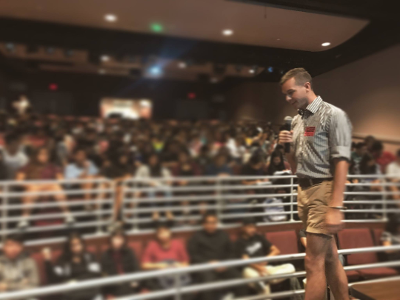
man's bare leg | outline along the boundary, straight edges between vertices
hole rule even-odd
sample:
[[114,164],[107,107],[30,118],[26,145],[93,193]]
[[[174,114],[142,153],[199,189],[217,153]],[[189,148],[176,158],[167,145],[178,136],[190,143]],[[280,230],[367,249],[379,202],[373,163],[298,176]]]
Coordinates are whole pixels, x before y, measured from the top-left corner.
[[305,266],[307,274],[307,283],[306,287],[305,300],[318,300],[325,299],[327,288],[325,273],[325,261],[331,238],[328,237],[321,234],[317,234],[307,233],[307,244],[305,260]]
[[349,298],[348,286],[348,282],[346,274],[341,263],[340,263],[338,254],[337,250],[337,246],[334,238],[331,238],[330,246],[328,249],[325,265],[325,270],[327,281],[334,296],[335,300],[348,300]]

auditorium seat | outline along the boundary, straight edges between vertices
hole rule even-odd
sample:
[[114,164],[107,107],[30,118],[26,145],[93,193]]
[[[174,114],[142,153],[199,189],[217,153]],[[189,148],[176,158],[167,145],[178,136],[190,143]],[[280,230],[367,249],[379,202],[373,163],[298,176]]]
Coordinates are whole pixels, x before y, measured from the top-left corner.
[[287,254],[299,253],[298,246],[296,231],[292,230],[291,231],[271,232],[267,232],[265,235],[267,240],[268,240],[280,250],[280,255]]
[[[374,245],[370,230],[368,229],[346,229],[338,233],[339,243],[341,249],[362,248],[369,247],[373,247]],[[376,263],[379,262],[376,253],[372,252],[367,252],[365,253],[361,253],[351,254],[347,256],[347,261],[348,265],[356,265]],[[368,279],[383,277],[393,276],[397,274],[396,270],[389,268],[377,268],[373,269],[368,269],[356,270],[363,278]]]
[[373,232],[374,241],[376,246],[382,246],[382,243],[381,238],[383,233],[383,229],[374,229]]

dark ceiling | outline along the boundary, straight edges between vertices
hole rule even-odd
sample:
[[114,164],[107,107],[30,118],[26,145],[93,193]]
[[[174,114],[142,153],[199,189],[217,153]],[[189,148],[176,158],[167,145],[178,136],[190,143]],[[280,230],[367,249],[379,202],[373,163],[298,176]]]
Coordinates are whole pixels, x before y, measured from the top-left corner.
[[[313,52],[245,45],[221,43],[128,32],[75,26],[23,20],[0,18],[0,41],[9,42],[77,49],[87,49],[95,57],[105,53],[117,56],[128,55],[156,55],[160,57],[178,59],[189,59],[197,63],[209,61],[220,64],[230,63],[248,65],[256,65],[265,67],[273,66],[275,71],[271,73],[265,71],[253,79],[226,78],[224,84],[246,80],[273,81],[278,81],[282,71],[301,66],[309,70],[313,76],[323,73],[371,54],[400,42],[400,23],[394,5],[394,1],[330,0],[254,0],[250,1],[240,0],[245,2],[282,7],[282,8],[364,18],[371,21],[361,32],[341,45],[325,51]],[[11,61],[2,57],[0,63],[4,67],[9,71],[21,71],[28,70],[30,66],[22,61]]]

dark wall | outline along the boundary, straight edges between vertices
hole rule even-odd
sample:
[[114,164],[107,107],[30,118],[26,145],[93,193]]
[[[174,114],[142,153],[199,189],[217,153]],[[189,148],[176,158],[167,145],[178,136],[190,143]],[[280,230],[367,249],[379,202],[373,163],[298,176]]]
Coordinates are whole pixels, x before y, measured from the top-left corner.
[[[188,93],[195,93],[196,97],[195,101],[202,101],[206,103],[209,118],[213,118],[219,115],[222,106],[215,110],[212,104],[212,99],[217,95],[223,93],[223,87],[201,82],[188,82],[180,81],[133,79],[125,77],[109,76],[39,72],[9,76],[10,86],[24,86],[24,89],[17,90],[8,88],[5,93],[9,102],[17,98],[18,94],[26,93],[34,104],[37,103],[37,107],[42,112],[94,116],[99,116],[99,103],[102,97],[139,98],[145,98],[153,101],[153,115],[155,119],[177,118],[177,102],[188,99]],[[50,91],[49,86],[52,82],[58,85],[58,91]]]

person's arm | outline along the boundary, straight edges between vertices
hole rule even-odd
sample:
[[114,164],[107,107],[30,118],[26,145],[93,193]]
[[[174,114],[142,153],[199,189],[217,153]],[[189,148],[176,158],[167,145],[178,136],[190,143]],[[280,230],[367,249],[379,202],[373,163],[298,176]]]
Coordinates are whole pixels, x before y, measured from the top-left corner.
[[345,186],[347,179],[348,170],[351,159],[351,139],[352,127],[350,121],[347,116],[343,111],[339,110],[334,112],[331,117],[328,132],[330,152],[331,164],[333,164],[334,175],[333,182],[333,189],[331,198],[328,205],[330,207],[326,215],[325,222],[328,232],[334,234],[341,230],[342,225],[343,213],[338,209],[332,207],[339,207],[343,205]]
[[20,171],[20,172],[17,173],[16,176],[15,180],[18,181],[24,181],[26,177],[26,174],[25,173]]
[[307,246],[307,238],[305,237],[301,237],[300,240],[301,243],[304,247],[305,249]]

